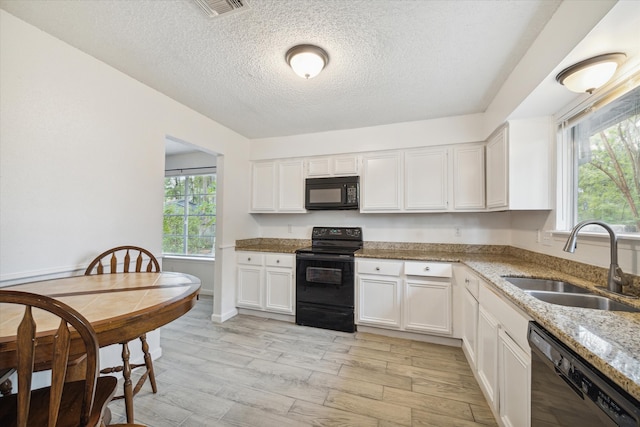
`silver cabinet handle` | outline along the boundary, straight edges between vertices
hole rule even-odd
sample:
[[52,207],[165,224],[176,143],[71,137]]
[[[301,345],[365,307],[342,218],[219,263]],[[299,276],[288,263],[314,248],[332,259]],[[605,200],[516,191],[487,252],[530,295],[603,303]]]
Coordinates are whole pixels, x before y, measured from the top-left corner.
[[427,271],[431,270],[430,269],[429,265],[428,267],[427,265],[424,270]]
[[467,277],[465,280],[466,285],[467,284],[471,283],[470,282],[470,281]]

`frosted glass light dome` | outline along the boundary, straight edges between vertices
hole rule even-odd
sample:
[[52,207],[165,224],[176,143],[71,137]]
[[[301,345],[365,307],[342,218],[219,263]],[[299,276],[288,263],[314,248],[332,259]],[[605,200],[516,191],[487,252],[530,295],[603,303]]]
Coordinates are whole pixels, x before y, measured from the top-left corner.
[[299,45],[290,49],[285,56],[287,62],[296,74],[303,78],[308,79],[315,77],[324,69],[328,62],[328,55],[324,50],[316,46],[310,45]]
[[577,93],[591,93],[608,82],[614,75],[619,65],[623,62],[626,57],[624,53],[611,53],[594,57],[580,62],[567,68],[557,75],[556,80],[570,90]]

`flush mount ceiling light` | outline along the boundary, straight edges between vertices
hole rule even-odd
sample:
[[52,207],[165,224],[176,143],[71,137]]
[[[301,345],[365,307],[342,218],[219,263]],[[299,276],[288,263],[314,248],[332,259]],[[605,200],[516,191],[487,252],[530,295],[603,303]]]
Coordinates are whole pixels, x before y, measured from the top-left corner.
[[590,58],[573,65],[565,69],[556,76],[556,80],[573,92],[582,93],[593,93],[593,91],[607,83],[615,73],[619,65],[623,62],[626,57],[625,53],[609,53]]
[[319,47],[312,45],[300,45],[292,47],[286,54],[285,59],[294,72],[301,77],[308,79],[312,78],[318,75],[327,64],[329,59],[327,53]]

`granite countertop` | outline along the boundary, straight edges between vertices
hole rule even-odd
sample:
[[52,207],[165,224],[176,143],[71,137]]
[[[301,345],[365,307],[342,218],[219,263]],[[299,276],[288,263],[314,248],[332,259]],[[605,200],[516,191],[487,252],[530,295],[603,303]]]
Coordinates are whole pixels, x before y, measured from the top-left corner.
[[[370,258],[464,263],[526,314],[549,331],[629,393],[640,401],[640,313],[613,312],[600,310],[568,307],[542,302],[506,281],[502,276],[535,277],[567,281],[587,288],[595,292],[640,308],[640,299],[626,298],[611,294],[595,283],[601,283],[602,270],[560,259],[542,255],[538,259],[535,253],[502,246],[417,244],[371,243],[365,242],[365,247],[356,253],[356,258]],[[295,249],[309,245],[309,241],[293,241],[284,239],[279,243],[274,239],[253,239],[261,242],[267,252],[295,252]],[[252,245],[238,245],[236,250],[259,250],[260,245],[253,241]]]

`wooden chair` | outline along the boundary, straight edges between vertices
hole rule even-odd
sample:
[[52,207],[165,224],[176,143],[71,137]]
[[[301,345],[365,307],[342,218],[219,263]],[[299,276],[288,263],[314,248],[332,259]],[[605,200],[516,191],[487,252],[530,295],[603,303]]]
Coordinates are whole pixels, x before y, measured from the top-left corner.
[[[105,368],[99,371],[104,374],[122,372],[124,379],[124,395],[117,396],[113,399],[124,399],[127,419],[128,424],[134,421],[133,398],[139,391],[148,377],[154,394],[158,392],[154,373],[153,364],[145,334],[139,337],[144,355],[144,364],[133,364],[129,362],[130,354],[127,342],[122,342],[122,357],[123,365]],[[84,275],[103,274],[109,273],[118,274],[118,266],[122,265],[121,273],[127,273],[131,271],[133,262],[135,262],[133,269],[136,273],[147,272],[160,272],[160,266],[154,255],[146,249],[135,246],[120,246],[108,250],[96,257],[86,269]],[[145,371],[133,388],[131,379],[131,371],[139,367],[146,367]],[[109,265],[109,271],[105,273],[105,265]],[[133,261],[130,252],[136,257]]]
[[[97,337],[90,323],[78,312],[64,303],[49,297],[25,292],[0,290],[0,303],[13,304],[24,306],[24,313],[16,332],[17,339],[16,346],[17,355],[16,366],[19,392],[0,398],[0,425],[21,427],[32,426],[101,426],[103,412],[107,404],[115,393],[117,386],[117,378],[110,376],[99,376],[99,349]],[[51,386],[33,390],[31,381],[37,350],[51,352]],[[86,364],[85,379],[79,381],[65,382],[67,367],[71,353],[75,357],[84,352]],[[85,346],[72,347],[71,337],[80,336]],[[51,314],[46,314],[33,308],[43,310]],[[36,321],[42,326],[39,331]]]

